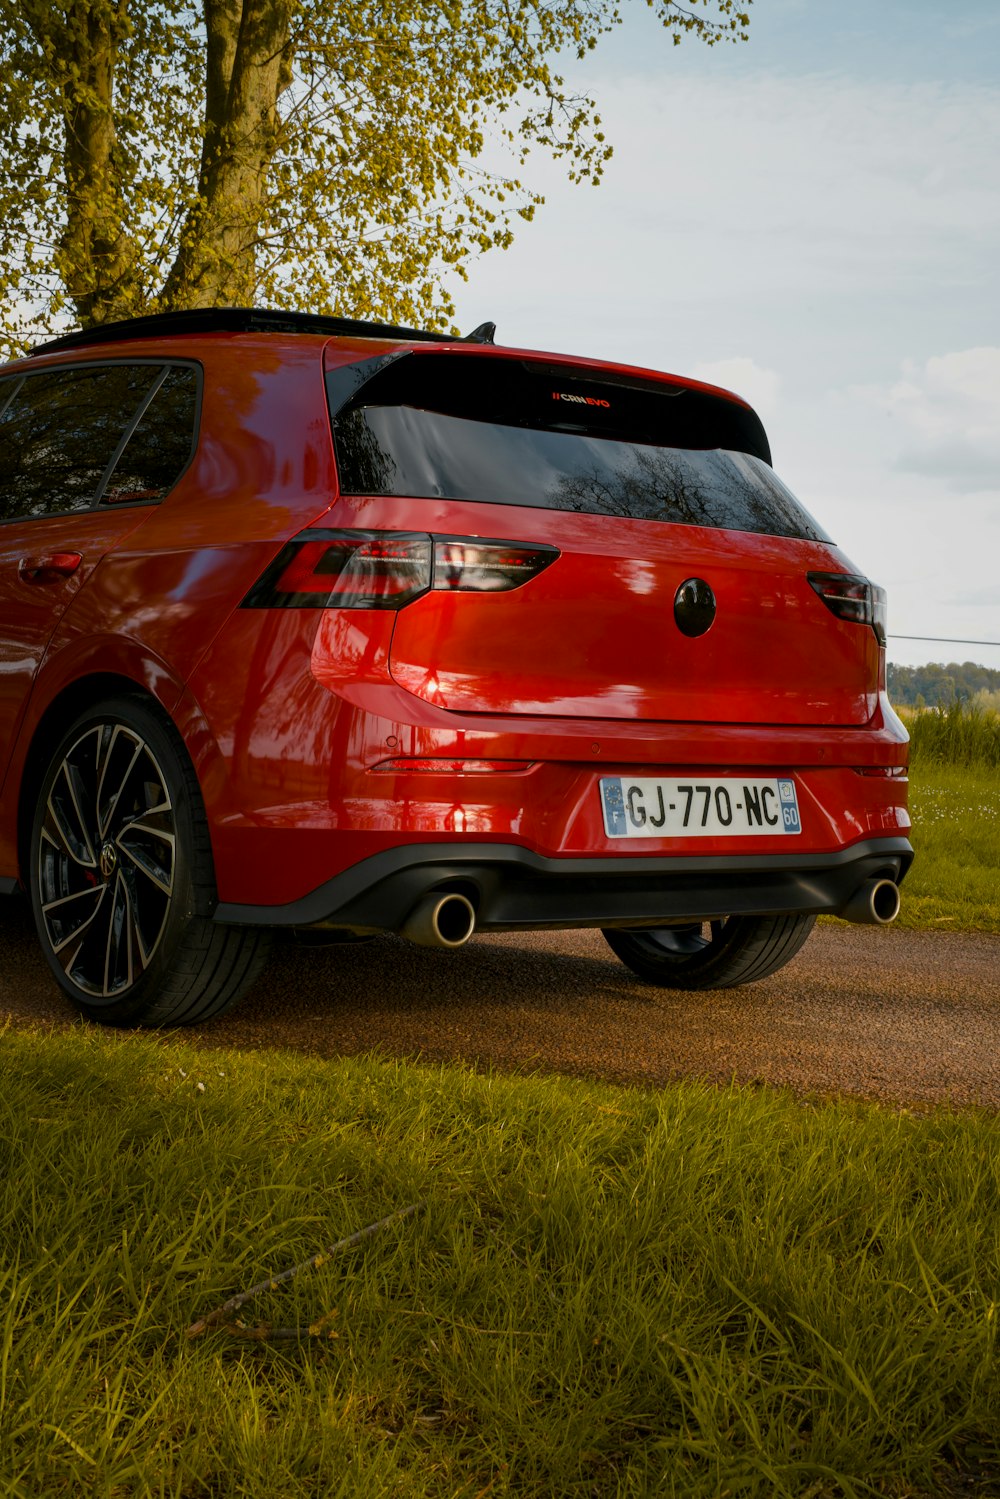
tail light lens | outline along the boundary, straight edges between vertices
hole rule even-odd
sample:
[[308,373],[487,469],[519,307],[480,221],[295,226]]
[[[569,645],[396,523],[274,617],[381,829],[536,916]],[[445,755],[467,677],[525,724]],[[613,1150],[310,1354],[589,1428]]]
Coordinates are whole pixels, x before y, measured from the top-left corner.
[[316,529],[302,533],[284,547],[243,601],[243,607],[325,608],[338,607],[377,609],[398,609],[429,589],[432,564],[432,542],[428,535]]
[[397,610],[430,590],[486,592],[511,591],[534,577],[559,556],[558,549],[548,546],[524,546],[514,543],[431,537],[427,534],[311,529],[287,543],[244,599],[242,608],[320,608],[337,607]]
[[535,576],[559,556],[557,548],[439,539],[434,543],[434,575],[432,587],[437,590],[475,591],[479,592],[508,591],[517,587]]
[[885,590],[859,575],[810,572],[807,576],[809,583],[833,614],[839,618],[871,626],[881,646],[886,645],[886,595]]

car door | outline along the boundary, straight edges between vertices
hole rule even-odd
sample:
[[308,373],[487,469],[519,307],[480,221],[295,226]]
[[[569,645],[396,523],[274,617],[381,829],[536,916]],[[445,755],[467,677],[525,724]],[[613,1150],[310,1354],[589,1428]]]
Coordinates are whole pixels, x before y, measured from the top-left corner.
[[[194,370],[154,361],[75,362],[12,375],[0,382],[0,775],[5,772],[35,674],[58,620],[100,559],[143,520],[147,505],[161,499],[164,486],[141,476],[143,465],[130,461],[141,444],[141,422],[179,370],[196,387]],[[194,430],[183,440],[189,448]]]

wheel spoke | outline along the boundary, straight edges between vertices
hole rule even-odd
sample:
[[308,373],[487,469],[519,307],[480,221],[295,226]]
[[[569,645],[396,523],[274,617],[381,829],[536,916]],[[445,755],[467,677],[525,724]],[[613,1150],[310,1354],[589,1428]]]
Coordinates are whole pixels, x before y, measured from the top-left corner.
[[94,846],[88,825],[88,818],[83,804],[85,799],[80,770],[70,762],[64,762],[63,772],[80,828],[92,859],[94,855]]
[[[116,875],[112,888],[113,892],[104,959],[103,994],[107,998],[123,987],[130,987],[133,981],[131,936],[132,932],[130,906],[127,886],[119,871]],[[123,946],[126,975],[124,984],[114,981],[120,972]]]
[[72,970],[84,940],[81,936],[70,952],[63,954],[59,954],[60,962],[64,972],[68,978],[73,979]]
[[133,936],[134,952],[143,970],[147,967],[155,951],[162,933],[165,916],[169,906],[169,894],[155,880],[140,880],[138,867],[130,863],[121,865],[119,873],[127,892],[129,916]]
[[[98,832],[98,837],[101,841],[107,837],[112,819],[140,756],[146,748],[142,740],[119,725],[115,725],[99,765],[96,805]],[[116,748],[121,743],[126,755],[131,745],[131,753],[123,770],[116,769],[112,778],[110,771]],[[113,790],[107,786],[110,780],[113,784]]]
[[69,902],[86,895],[96,896],[97,900],[94,910],[84,919],[63,936],[59,936],[53,932],[54,922],[47,921],[53,953],[58,956],[64,952],[70,942],[76,940],[81,944],[85,939],[92,924],[98,915],[106,893],[106,886],[95,886],[50,903],[42,908],[48,918],[49,912],[56,907],[63,907]]
[[171,896],[173,887],[173,860],[174,840],[173,835],[156,834],[169,839],[170,847],[170,869],[166,870],[149,852],[143,849],[141,845],[134,847],[126,840],[125,833],[133,830],[130,828],[123,831],[115,841],[118,848],[129,859],[136,870],[155,885],[165,896]]
[[[163,921],[161,916],[155,923],[154,939],[148,947],[144,939],[140,914],[140,904],[131,881],[123,868],[121,878],[126,891],[129,922],[130,962],[141,971],[145,970],[152,957],[162,933]],[[164,914],[168,906],[164,902],[163,908]]]
[[[93,844],[83,816],[69,765],[64,761],[60,769],[60,774],[49,795],[47,802],[48,815],[43,826],[43,833],[55,847],[59,848],[81,867],[94,869],[97,862]],[[61,780],[68,792],[68,805],[66,799],[57,797],[56,790]]]
[[127,821],[123,828],[122,832],[128,832],[135,828],[174,844],[175,834],[171,831],[158,827],[154,824],[146,823],[145,818],[155,815],[169,814],[173,810],[171,802],[168,800],[155,806],[146,808],[141,814]]
[[96,885],[84,887],[78,890],[46,902],[42,902],[41,909],[46,915],[55,910],[66,907],[71,903],[86,897],[91,897],[103,893],[103,887]]

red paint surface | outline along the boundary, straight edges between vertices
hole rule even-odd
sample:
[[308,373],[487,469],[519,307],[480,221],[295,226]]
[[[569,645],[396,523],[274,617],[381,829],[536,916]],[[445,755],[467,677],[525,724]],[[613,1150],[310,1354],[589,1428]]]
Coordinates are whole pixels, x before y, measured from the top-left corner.
[[[0,875],[18,875],[17,812],[39,725],[76,684],[107,676],[150,692],[175,722],[195,766],[208,814],[220,901],[261,905],[291,902],[364,857],[402,843],[467,839],[516,843],[553,857],[765,853],[771,839],[607,840],[596,785],[601,774],[795,773],[803,825],[795,852],[829,852],[871,836],[907,832],[906,779],[859,776],[852,767],[906,764],[906,734],[880,690],[884,662],[871,629],[834,619],[805,580],[809,569],[855,571],[838,550],[822,544],[594,516],[440,500],[338,498],[322,362],[368,357],[395,346],[381,341],[218,334],[44,356],[27,367],[160,353],[197,360],[205,371],[201,434],[196,458],[165,502],[0,525],[0,760],[7,766],[0,807]],[[425,532],[555,545],[561,557],[524,587],[497,594],[429,593],[399,611],[240,609],[240,602],[286,541],[321,517],[324,526]],[[671,613],[675,588],[693,574],[709,581],[720,606],[711,630],[693,640],[680,635]],[[520,761],[522,771],[481,773],[378,770],[379,761],[405,757]],[[71,551],[83,554],[77,572],[31,588],[16,576],[19,557]],[[477,357],[527,357],[522,352],[482,350]]]

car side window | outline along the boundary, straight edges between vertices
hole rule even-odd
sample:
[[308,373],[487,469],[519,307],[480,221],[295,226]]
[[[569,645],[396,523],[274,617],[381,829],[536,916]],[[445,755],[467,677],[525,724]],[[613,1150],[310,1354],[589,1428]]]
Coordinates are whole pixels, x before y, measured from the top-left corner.
[[102,503],[113,504],[160,501],[177,482],[193,454],[197,437],[198,373],[192,366],[170,366],[165,370],[137,424],[129,436],[103,491]]
[[0,417],[0,521],[21,517],[39,517],[90,508],[97,501],[105,476],[140,405],[162,373],[162,366],[112,364],[47,370],[27,375]]

